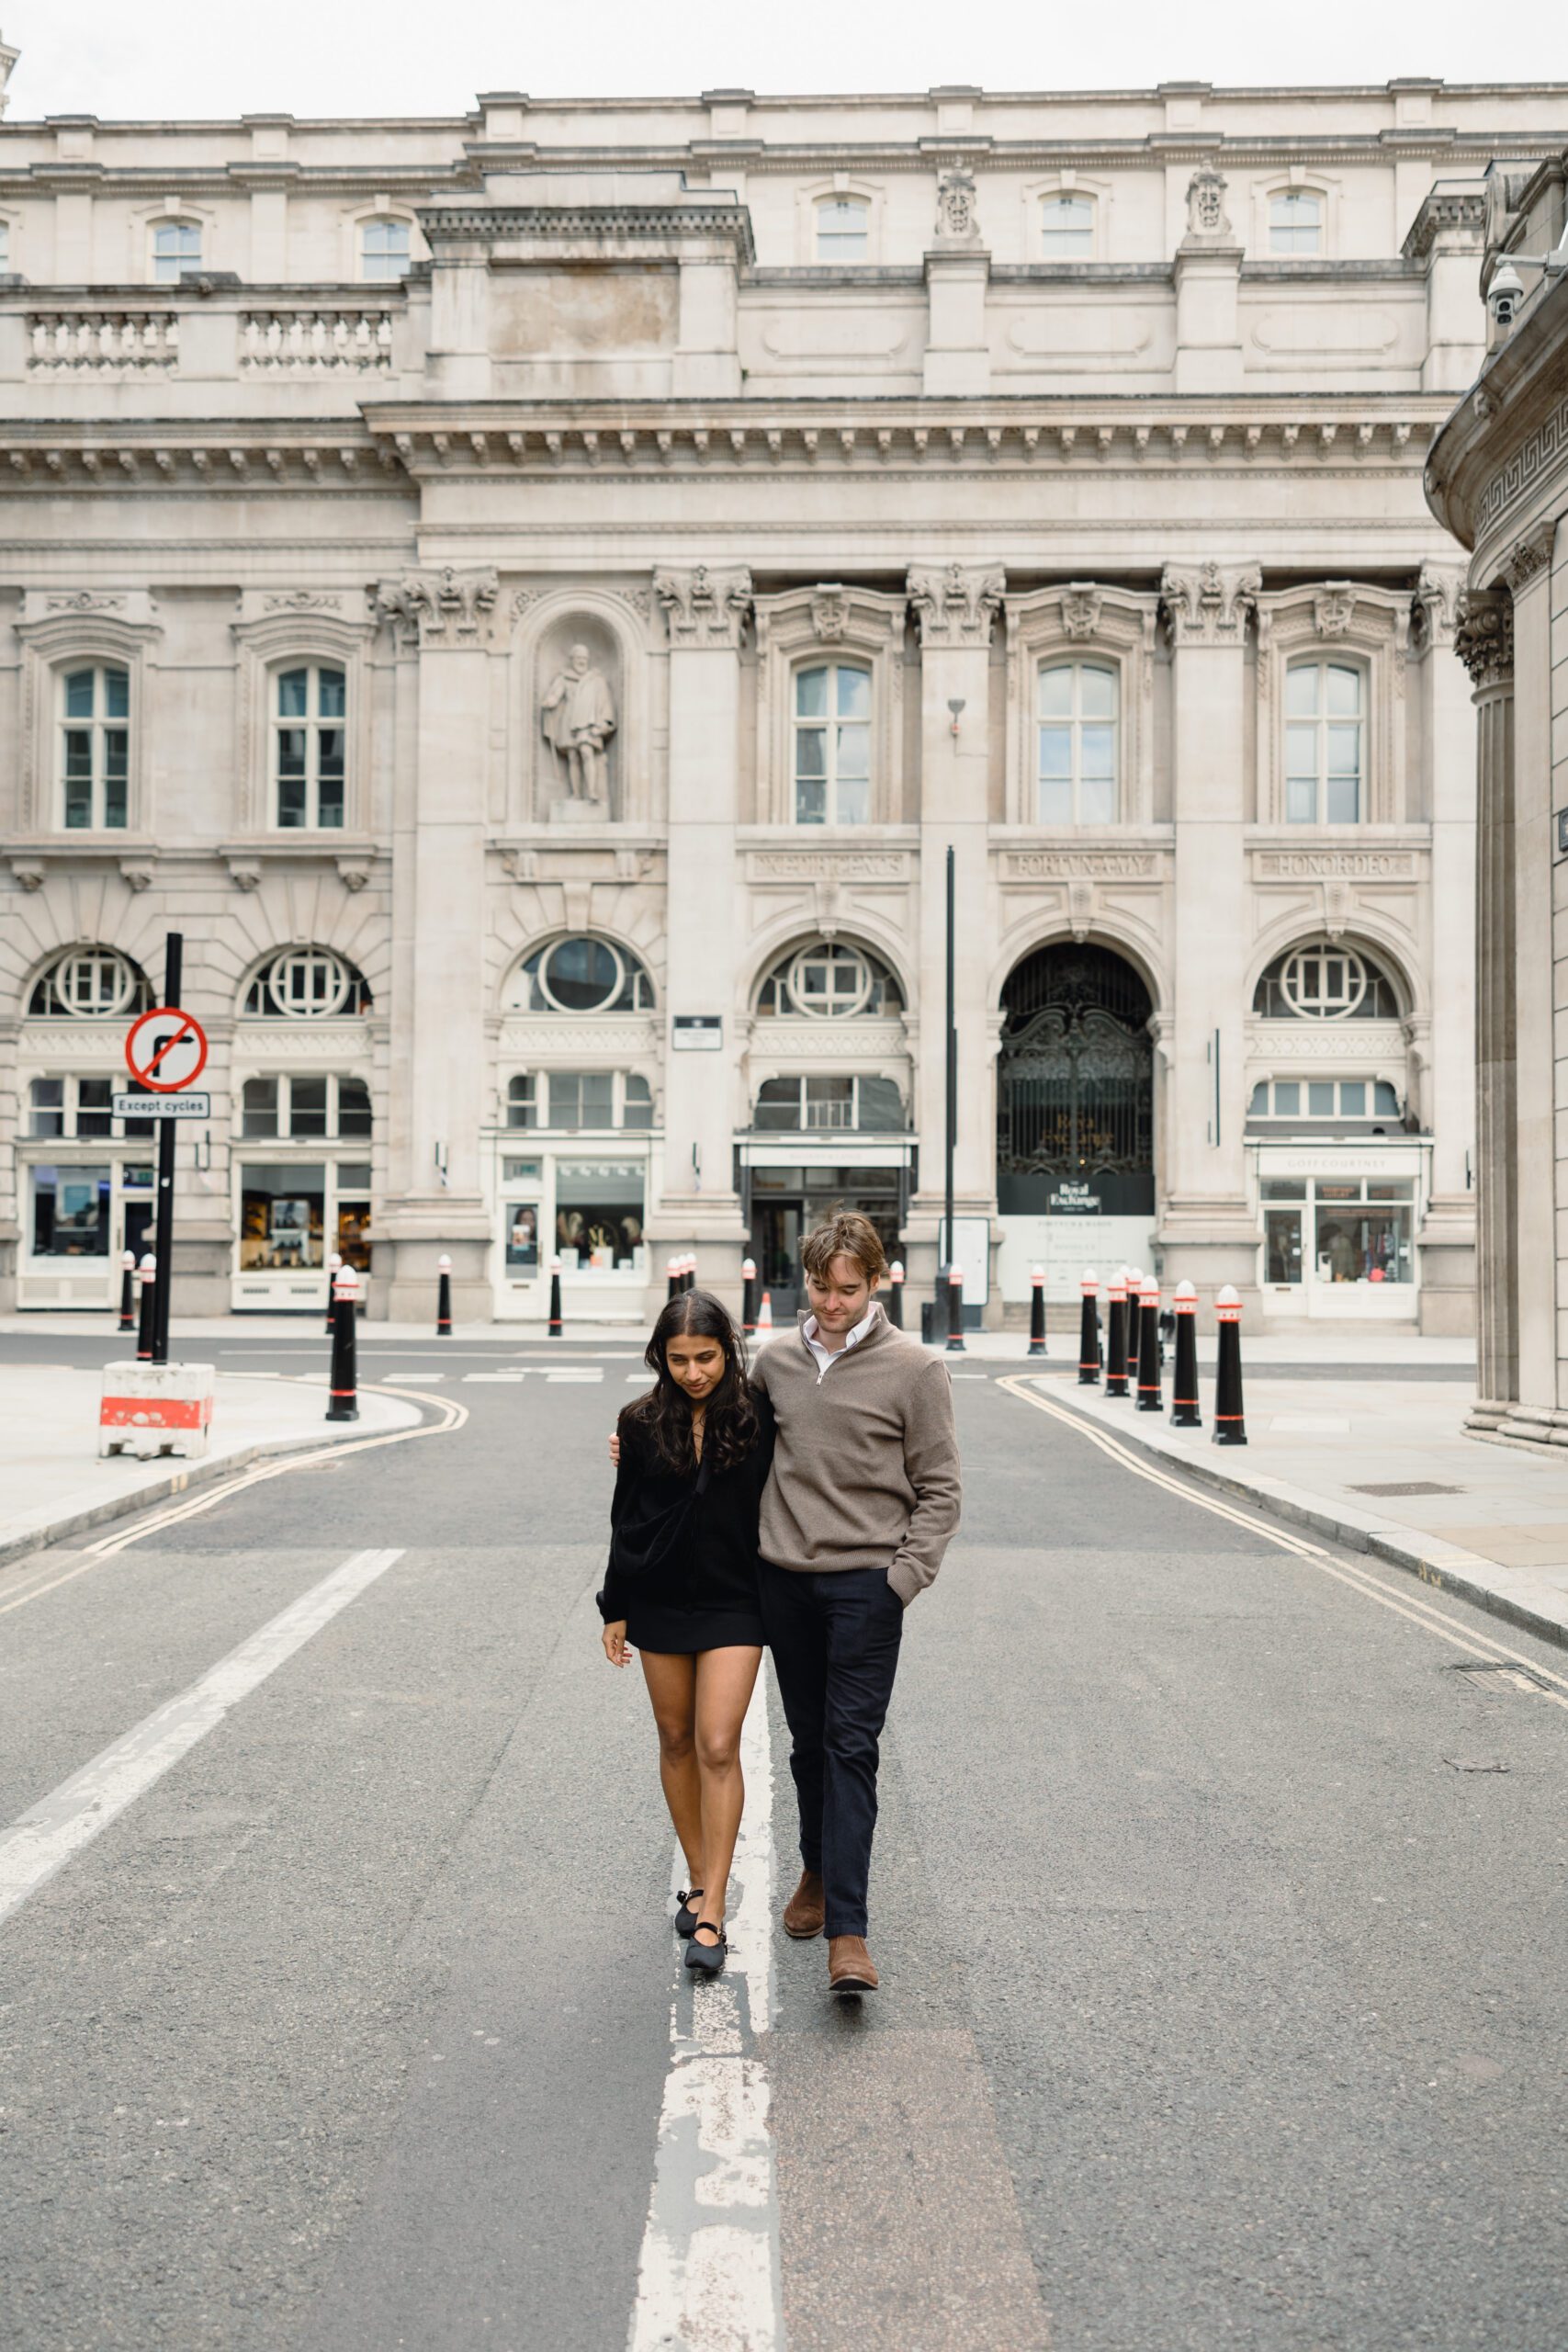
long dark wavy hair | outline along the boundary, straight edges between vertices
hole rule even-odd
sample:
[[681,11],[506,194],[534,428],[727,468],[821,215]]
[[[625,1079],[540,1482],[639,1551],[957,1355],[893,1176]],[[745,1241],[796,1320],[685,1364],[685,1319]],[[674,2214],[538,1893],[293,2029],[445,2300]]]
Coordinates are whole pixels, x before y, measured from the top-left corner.
[[671,1468],[686,1475],[696,1468],[690,1400],[670,1373],[667,1359],[668,1342],[676,1336],[701,1336],[717,1340],[725,1353],[725,1372],[705,1403],[704,1454],[717,1473],[743,1462],[758,1442],[760,1426],[748,1382],[743,1344],[724,1306],[711,1295],[695,1288],[669,1301],[659,1315],[645,1352],[645,1362],[656,1376],[654,1388],[626,1407],[621,1419],[632,1420],[649,1437],[657,1455]]

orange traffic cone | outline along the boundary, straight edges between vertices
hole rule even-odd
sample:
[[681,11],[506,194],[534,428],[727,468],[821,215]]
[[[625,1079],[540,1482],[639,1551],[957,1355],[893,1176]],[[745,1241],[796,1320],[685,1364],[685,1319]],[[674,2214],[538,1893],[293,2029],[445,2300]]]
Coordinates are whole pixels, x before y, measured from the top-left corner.
[[773,1321],[770,1291],[763,1289],[756,1327],[757,1337],[773,1330]]

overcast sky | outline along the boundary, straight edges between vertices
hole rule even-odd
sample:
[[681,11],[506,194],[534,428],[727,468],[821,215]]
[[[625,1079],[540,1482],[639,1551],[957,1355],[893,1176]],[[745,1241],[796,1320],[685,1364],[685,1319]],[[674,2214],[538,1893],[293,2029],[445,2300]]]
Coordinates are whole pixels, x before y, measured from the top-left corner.
[[1224,85],[1366,82],[1425,74],[1453,81],[1568,80],[1568,13],[1558,0],[1512,0],[1492,11],[1468,0],[1098,0],[1098,5],[1000,0],[969,7],[951,0],[878,0],[857,8],[829,0],[0,0],[0,38],[22,52],[10,86],[10,119],[85,110],[106,118],[202,117],[284,109],[300,116],[463,112],[479,89],[519,88],[536,96],[683,95],[729,84],[774,92],[922,90],[934,83],[963,80],[996,89],[1129,87],[1192,77]]

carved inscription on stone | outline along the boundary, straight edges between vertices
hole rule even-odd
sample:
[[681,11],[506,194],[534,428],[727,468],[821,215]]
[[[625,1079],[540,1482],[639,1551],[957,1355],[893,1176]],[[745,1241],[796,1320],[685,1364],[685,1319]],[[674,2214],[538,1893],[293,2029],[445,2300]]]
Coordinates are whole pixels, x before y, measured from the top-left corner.
[[1256,871],[1261,879],[1320,879],[1328,877],[1352,879],[1403,879],[1414,877],[1417,871],[1415,853],[1401,850],[1307,851],[1258,852]]
[[910,868],[907,854],[901,852],[852,851],[815,851],[754,852],[748,861],[750,878],[757,881],[847,880],[853,881],[906,881]]
[[1000,878],[1005,882],[1074,879],[1155,879],[1160,875],[1159,854],[1151,851],[1096,851],[1021,850],[1003,852],[1000,863]]

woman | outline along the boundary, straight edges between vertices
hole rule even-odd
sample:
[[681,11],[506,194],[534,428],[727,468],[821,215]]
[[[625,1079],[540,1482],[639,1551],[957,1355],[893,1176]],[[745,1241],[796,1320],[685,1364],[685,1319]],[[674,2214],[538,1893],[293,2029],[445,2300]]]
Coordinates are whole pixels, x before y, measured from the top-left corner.
[[758,1598],[758,1510],[773,1453],[772,1408],[748,1385],[739,1340],[722,1305],[694,1289],[670,1300],[657,1320],[645,1355],[656,1385],[621,1413],[609,1566],[599,1600],[605,1656],[619,1668],[639,1652],[660,1736],[661,1781],[692,1883],[681,1893],[675,1925],[688,1942],[686,1967],[712,1977],[724,1965],[727,1884],[744,1800],[739,1742],[765,1642]]

